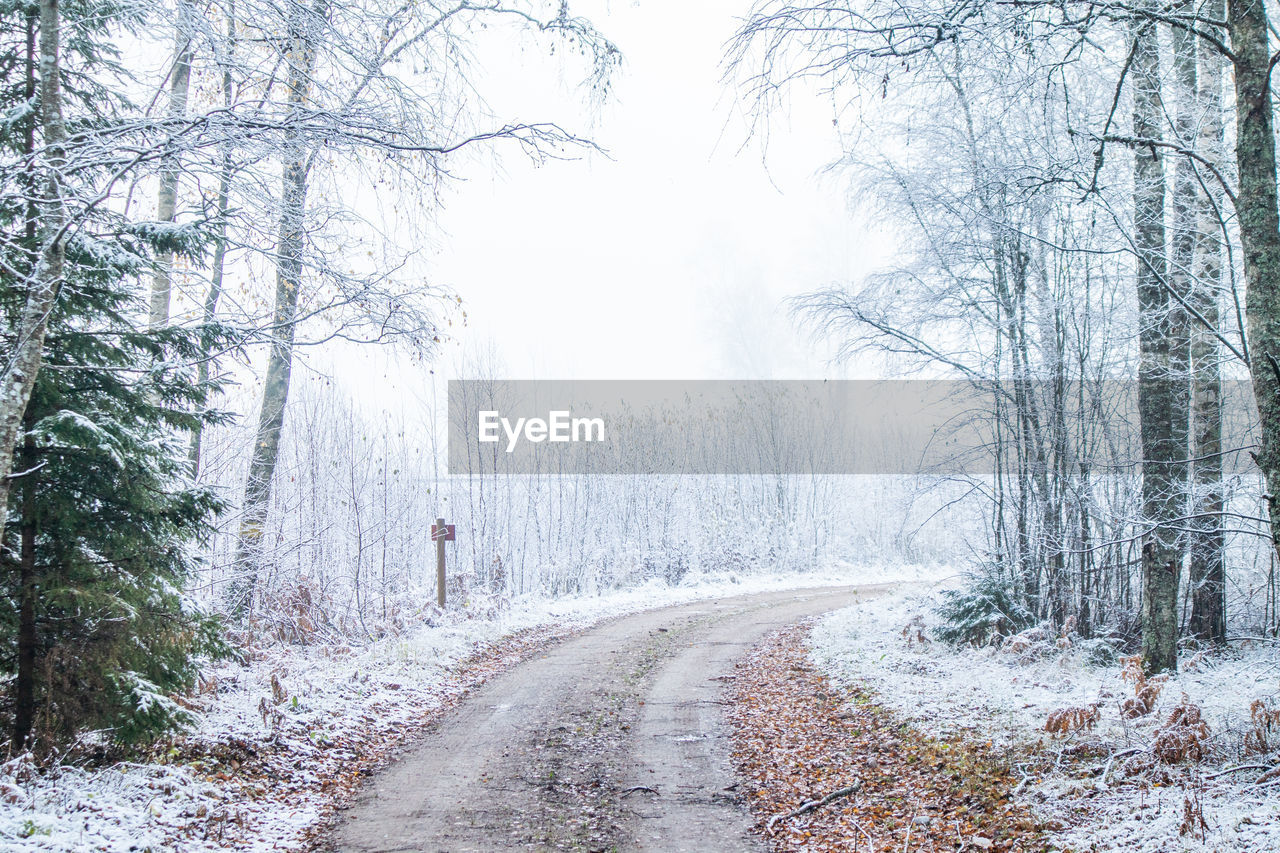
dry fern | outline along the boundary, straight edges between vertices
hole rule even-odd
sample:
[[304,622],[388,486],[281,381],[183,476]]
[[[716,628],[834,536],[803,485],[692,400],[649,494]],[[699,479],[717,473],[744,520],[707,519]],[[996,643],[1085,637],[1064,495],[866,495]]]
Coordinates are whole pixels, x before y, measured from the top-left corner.
[[1124,665],[1121,674],[1123,679],[1134,683],[1134,696],[1125,700],[1122,704],[1122,715],[1128,720],[1148,715],[1154,711],[1155,706],[1167,677],[1163,675],[1148,677],[1142,672],[1140,655],[1122,658]]
[[1260,754],[1270,752],[1274,743],[1274,733],[1280,726],[1280,708],[1270,707],[1264,699],[1255,699],[1250,706],[1250,715],[1253,728],[1245,736],[1243,746],[1246,754]]
[[1135,683],[1144,678],[1144,674],[1142,670],[1140,655],[1134,655],[1121,657],[1120,662],[1122,666],[1121,677],[1124,681]]
[[924,632],[925,624],[923,618],[919,615],[915,615],[903,628],[901,634],[904,640],[909,648],[916,646],[924,647],[929,645],[930,641]]
[[1175,782],[1175,778],[1168,768],[1149,752],[1139,752],[1125,760],[1120,766],[1120,771],[1123,776],[1131,778],[1136,777],[1142,777],[1148,784],[1165,785],[1170,785]]
[[1156,730],[1152,751],[1154,757],[1167,764],[1172,764],[1184,761],[1200,761],[1204,757],[1210,728],[1203,718],[1201,710],[1184,694],[1180,703],[1173,709],[1165,723]]
[[1204,842],[1209,827],[1204,814],[1203,804],[1198,791],[1193,790],[1184,794],[1183,817],[1179,830],[1180,837],[1190,836]]
[[275,705],[281,705],[288,697],[288,693],[280,678],[280,671],[276,670],[271,673],[271,680],[272,698]]
[[1160,686],[1147,683],[1138,685],[1135,689],[1135,696],[1127,699],[1122,703],[1122,714],[1127,719],[1133,719],[1144,716],[1149,715],[1153,710],[1160,691]]
[[1093,704],[1088,706],[1076,707],[1068,707],[1055,710],[1049,714],[1044,728],[1046,732],[1057,735],[1064,735],[1086,729],[1091,730],[1100,718],[1099,705]]
[[1020,663],[1026,663],[1044,656],[1054,648],[1055,636],[1043,627],[1033,627],[1010,637],[1001,647],[1001,651],[1018,658]]

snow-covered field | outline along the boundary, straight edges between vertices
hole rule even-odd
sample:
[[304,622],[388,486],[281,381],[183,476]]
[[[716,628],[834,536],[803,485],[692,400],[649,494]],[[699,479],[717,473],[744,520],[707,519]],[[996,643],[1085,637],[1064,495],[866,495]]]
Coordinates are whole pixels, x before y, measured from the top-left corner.
[[[694,600],[809,586],[931,580],[951,573],[943,567],[843,566],[801,575],[692,577],[678,587],[658,583],[598,596],[556,600],[532,599],[482,611],[438,613],[406,634],[360,647],[309,646],[274,647],[246,666],[223,664],[207,673],[207,688],[192,700],[200,715],[197,728],[153,761],[86,768],[66,765],[39,770],[22,758],[0,766],[0,850],[115,851],[300,849],[340,796],[357,784],[349,769],[372,752],[388,752],[482,678],[519,657],[523,642],[536,645],[618,615]],[[477,662],[476,653],[497,648],[488,660]]]
[[[1280,782],[1268,781],[1261,768],[1277,765],[1280,726],[1262,727],[1271,752],[1260,752],[1245,740],[1255,731],[1250,704],[1259,699],[1267,709],[1280,709],[1280,646],[1273,642],[1236,643],[1231,651],[1214,656],[1184,655],[1184,670],[1164,684],[1152,713],[1128,720],[1121,713],[1122,703],[1136,694],[1132,681],[1123,679],[1121,663],[1097,664],[1085,643],[1031,635],[996,648],[959,651],[928,639],[936,593],[916,589],[866,601],[820,620],[811,637],[812,654],[819,667],[840,684],[864,683],[879,693],[882,702],[922,729],[937,734],[960,731],[1026,756],[1026,778],[1019,795],[1064,827],[1054,841],[1073,850],[1174,851],[1280,851]],[[1203,762],[1166,764],[1151,759],[1157,729],[1165,724],[1184,696],[1202,712],[1210,730]],[[1044,729],[1050,713],[1065,708],[1089,709],[1097,704],[1097,724],[1066,735],[1052,735]]]

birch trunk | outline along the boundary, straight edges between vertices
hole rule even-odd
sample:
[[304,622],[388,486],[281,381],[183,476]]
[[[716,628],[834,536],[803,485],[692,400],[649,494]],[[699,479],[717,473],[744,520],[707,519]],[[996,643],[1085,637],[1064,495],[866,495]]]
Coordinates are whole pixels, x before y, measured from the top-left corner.
[[[19,525],[20,550],[19,555],[19,594],[16,669],[13,693],[14,710],[13,715],[12,748],[14,752],[20,752],[26,747],[34,726],[36,711],[36,697],[35,693],[38,635],[36,604],[40,593],[37,575],[35,544],[38,532],[33,505],[34,499],[32,481],[28,478],[19,488],[23,495]],[[23,462],[25,466],[34,465],[36,457],[34,441],[29,435],[24,440]]]
[[[1193,326],[1192,350],[1193,486],[1194,501],[1189,564],[1191,607],[1188,629],[1196,637],[1215,642],[1226,642],[1226,622],[1224,538],[1221,513],[1224,507],[1222,475],[1222,421],[1219,341],[1214,331],[1219,327],[1219,295],[1223,274],[1222,189],[1211,176],[1206,176],[1196,196],[1196,250],[1191,304],[1206,322]],[[1198,68],[1196,103],[1199,131],[1196,146],[1201,155],[1216,163],[1221,163],[1224,150],[1222,87],[1224,62],[1220,52],[1203,40],[1197,40]],[[1225,13],[1222,0],[1207,0],[1200,13],[1208,19],[1221,19]]]
[[[1142,660],[1147,672],[1163,672],[1175,668],[1178,621],[1178,591],[1181,560],[1176,533],[1169,521],[1181,516],[1187,453],[1187,408],[1185,350],[1178,336],[1185,336],[1185,324],[1180,322],[1167,286],[1164,167],[1156,145],[1137,146],[1134,158],[1134,241],[1136,257],[1136,284],[1140,321],[1139,408],[1143,462],[1142,504],[1146,530],[1142,544]],[[1133,96],[1134,137],[1158,141],[1162,136],[1163,107],[1160,88],[1161,69],[1156,25],[1148,20],[1134,23]]]
[[25,412],[41,365],[48,320],[61,286],[65,256],[65,236],[66,216],[61,171],[65,164],[66,135],[62,112],[60,78],[60,13],[58,0],[39,0],[38,72],[41,103],[40,124],[47,152],[45,160],[46,175],[42,177],[37,208],[39,255],[29,281],[25,302],[14,332],[14,343],[0,374],[0,523],[6,518],[14,452],[22,436]]
[[[169,118],[178,121],[186,116],[192,59],[191,32],[194,12],[189,0],[179,0],[178,17],[174,58],[170,75]],[[153,329],[169,323],[172,284],[173,252],[161,251],[157,258],[157,267],[152,281],[149,323]],[[177,192],[181,165],[176,155],[171,153],[162,160],[157,203],[157,220],[166,223],[175,222]]]
[[1237,138],[1236,153],[1239,182],[1236,204],[1247,288],[1246,307],[1252,382],[1260,416],[1261,442],[1255,458],[1265,482],[1273,544],[1280,546],[1280,505],[1275,498],[1280,492],[1280,255],[1280,215],[1277,210],[1277,173],[1270,85],[1270,60],[1267,17],[1262,0],[1230,0],[1227,5],[1227,20],[1233,56]]
[[[272,337],[254,446],[246,482],[242,518],[235,560],[235,575],[228,589],[228,607],[234,615],[244,617],[250,610],[263,557],[263,538],[290,384],[297,307],[302,278],[305,243],[305,218],[309,160],[306,142],[296,128],[286,131],[276,258],[276,293]],[[313,12],[296,4],[290,20],[288,60],[288,109],[291,129],[303,111],[310,94],[316,51]]]

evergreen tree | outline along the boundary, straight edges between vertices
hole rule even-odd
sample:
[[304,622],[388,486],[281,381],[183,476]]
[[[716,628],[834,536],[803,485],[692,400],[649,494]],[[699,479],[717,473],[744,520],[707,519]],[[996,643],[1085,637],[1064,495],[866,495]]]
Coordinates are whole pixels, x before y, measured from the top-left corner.
[[[193,685],[199,655],[225,652],[216,623],[184,596],[193,565],[193,548],[220,507],[216,496],[188,481],[184,437],[201,420],[218,420],[206,407],[213,385],[195,380],[191,366],[211,329],[145,328],[145,277],[158,253],[196,257],[203,246],[203,227],[129,221],[105,206],[84,217],[66,241],[64,274],[49,318],[41,368],[25,413],[0,557],[0,593],[7,605],[0,614],[0,665],[4,666],[7,720],[15,748],[70,739],[85,730],[105,731],[117,742],[136,742],[183,723],[188,716],[170,695]],[[64,81],[70,124],[84,140],[117,130],[128,105],[92,81],[110,66],[107,25],[123,23],[117,8],[98,4],[65,4]],[[0,64],[0,105],[12,119],[0,128],[0,146],[31,161],[38,93],[34,85],[34,6],[0,8],[7,61]],[[10,347],[25,297],[22,284],[37,261],[38,208],[20,173],[9,175],[0,202],[1,253],[0,296]],[[84,168],[75,178],[86,186],[109,179],[106,163],[98,170]]]
[[64,287],[46,346],[45,363],[28,408],[24,443],[15,460],[15,471],[26,472],[15,490],[4,558],[3,594],[16,604],[17,624],[3,624],[14,672],[14,742],[23,743],[33,728],[63,740],[85,727],[110,730],[118,741],[135,741],[183,722],[186,715],[166,694],[189,687],[195,678],[194,655],[222,651],[215,623],[186,600],[183,591],[194,564],[189,544],[203,534],[220,504],[213,494],[188,482],[182,431],[194,425],[193,411],[204,411],[209,388],[196,385],[181,363],[198,352],[199,336],[187,330],[148,331],[137,328],[142,291],[135,273],[128,276],[114,264],[93,269],[88,257],[69,251],[77,274],[74,286]]

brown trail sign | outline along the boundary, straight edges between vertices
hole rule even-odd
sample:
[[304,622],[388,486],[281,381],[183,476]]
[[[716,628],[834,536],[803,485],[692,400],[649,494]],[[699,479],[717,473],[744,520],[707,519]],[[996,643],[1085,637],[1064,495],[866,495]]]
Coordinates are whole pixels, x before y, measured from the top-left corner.
[[445,524],[444,518],[437,518],[436,523],[431,526],[431,539],[436,542],[437,565],[437,602],[439,607],[444,608],[446,601],[446,569],[445,542],[456,540],[456,524]]

